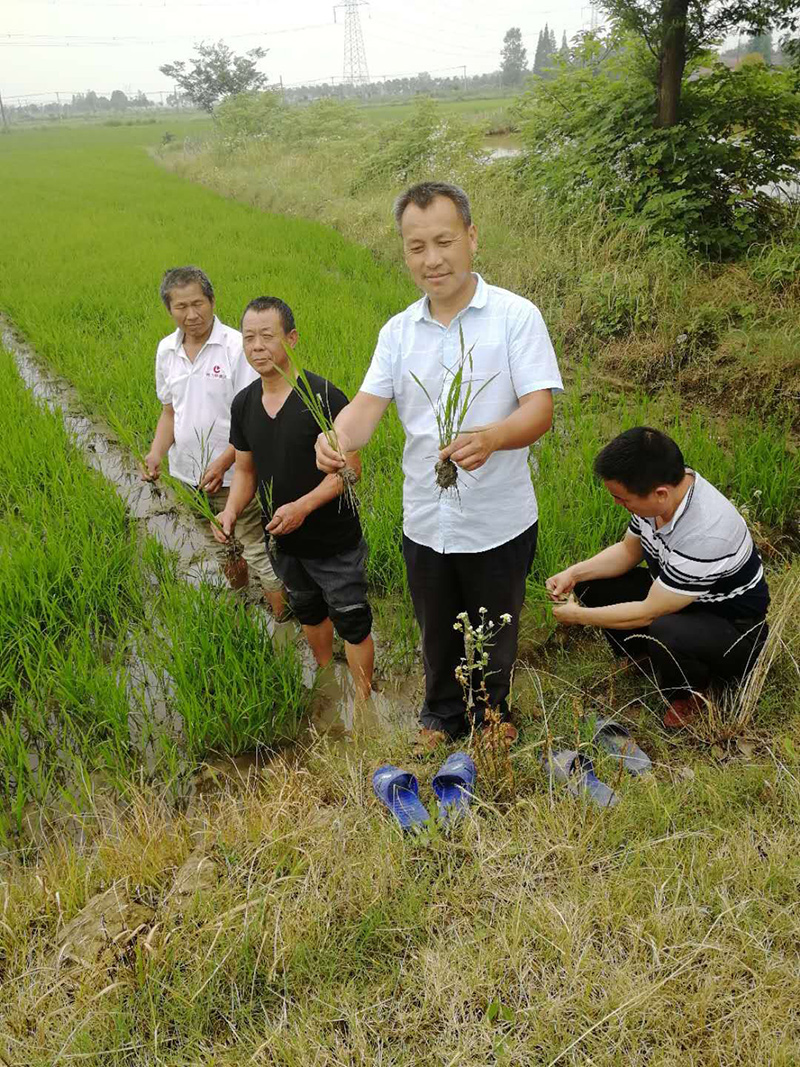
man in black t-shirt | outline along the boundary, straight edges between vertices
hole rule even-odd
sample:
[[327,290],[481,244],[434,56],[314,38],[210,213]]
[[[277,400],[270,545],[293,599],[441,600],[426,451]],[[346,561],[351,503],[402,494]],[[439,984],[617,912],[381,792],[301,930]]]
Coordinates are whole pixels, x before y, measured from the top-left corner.
[[[283,301],[273,297],[261,297],[248,303],[241,321],[245,357],[261,377],[236,395],[232,404],[230,440],[236,451],[235,473],[227,505],[218,517],[222,531],[214,529],[217,540],[225,540],[233,531],[236,520],[259,488],[268,533],[276,540],[269,556],[320,667],[332,660],[334,628],[343,640],[348,662],[359,696],[366,699],[371,692],[374,652],[364,566],[367,552],[358,516],[343,490],[344,482],[338,474],[324,474],[316,467],[315,444],[319,429],[308,407],[284,376],[294,373],[284,345],[294,348],[298,339],[293,313]],[[349,403],[346,395],[322,377],[306,371],[309,384],[333,419]],[[347,464],[360,476],[359,453],[349,453]]]

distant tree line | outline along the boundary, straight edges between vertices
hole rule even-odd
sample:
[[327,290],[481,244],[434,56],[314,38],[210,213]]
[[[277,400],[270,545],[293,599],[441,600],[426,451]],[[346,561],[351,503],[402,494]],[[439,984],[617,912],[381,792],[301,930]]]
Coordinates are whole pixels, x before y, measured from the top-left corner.
[[[83,116],[107,113],[115,113],[152,108],[155,104],[141,90],[130,96],[117,88],[108,96],[100,94],[92,90],[82,93],[72,94],[71,99],[63,102],[51,101],[44,103],[28,102],[10,106],[9,111],[21,118],[51,117],[51,118]],[[165,101],[173,107],[176,102],[174,95],[169,95]]]

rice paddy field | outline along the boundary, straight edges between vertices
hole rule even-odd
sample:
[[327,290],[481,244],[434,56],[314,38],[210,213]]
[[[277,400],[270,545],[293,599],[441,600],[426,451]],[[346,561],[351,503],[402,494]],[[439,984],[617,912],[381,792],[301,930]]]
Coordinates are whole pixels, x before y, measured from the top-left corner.
[[[431,1065],[793,1065],[800,1062],[800,686],[797,599],[800,459],[784,407],[771,416],[693,405],[670,392],[603,383],[557,319],[552,333],[569,378],[553,431],[534,449],[532,468],[540,504],[541,536],[515,677],[515,706],[523,737],[512,759],[485,764],[473,813],[450,835],[433,828],[415,840],[399,835],[371,795],[370,774],[383,761],[415,769],[427,804],[435,764],[411,759],[406,730],[344,746],[300,736],[310,700],[296,646],[271,642],[261,616],[215,584],[187,584],[173,554],[143,532],[109,484],[89,467],[59,416],[27,391],[10,352],[0,352],[0,1063],[19,1065]],[[107,425],[134,461],[146,448],[159,412],[153,385],[154,346],[172,326],[158,299],[158,280],[166,267],[198,261],[216,283],[220,318],[233,324],[254,295],[280,295],[296,310],[303,365],[355,392],[383,322],[416,296],[398,263],[314,220],[271,214],[187,180],[153,161],[163,127],[29,130],[0,138],[0,309],[48,367],[74,385],[85,412]],[[646,421],[673,433],[690,463],[747,509],[768,564],[779,625],[774,660],[752,704],[711,707],[695,731],[675,739],[660,730],[658,693],[639,676],[617,672],[600,640],[555,632],[539,603],[543,578],[619,535],[625,520],[590,477],[591,459],[609,435]],[[418,671],[399,546],[401,431],[392,416],[366,451],[360,497],[384,656],[379,672]],[[540,762],[548,744],[587,748],[621,800],[613,812],[600,813],[553,791]],[[622,714],[655,762],[651,779],[634,781],[591,747],[591,715]],[[213,771],[215,756],[239,757],[261,746],[261,773],[232,783]],[[213,789],[188,788],[205,762]]]

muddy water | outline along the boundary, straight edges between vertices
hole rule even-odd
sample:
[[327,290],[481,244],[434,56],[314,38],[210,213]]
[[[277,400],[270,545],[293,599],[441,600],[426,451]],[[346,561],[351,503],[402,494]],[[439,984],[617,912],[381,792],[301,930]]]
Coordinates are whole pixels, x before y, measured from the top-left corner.
[[[52,410],[59,412],[71,437],[78,444],[88,465],[100,472],[115,489],[142,530],[178,556],[180,575],[195,585],[202,581],[225,584],[211,547],[194,517],[184,512],[168,488],[143,483],[129,451],[117,442],[111,430],[87,416],[75,387],[43,366],[33,349],[17,335],[11,323],[0,314],[0,342],[15,358],[20,375],[31,392]],[[346,747],[361,738],[374,737],[396,729],[413,730],[421,697],[420,677],[379,681],[370,701],[358,701],[346,664],[335,662],[318,674],[310,649],[301,638],[304,681],[310,688],[316,679],[317,689],[304,742],[320,734]],[[180,724],[169,710],[171,679],[156,676],[145,659],[133,654],[129,666],[131,743],[140,751],[143,733],[156,723],[173,736],[180,736]],[[261,766],[258,755],[212,760],[191,782],[190,793],[203,791],[209,782],[245,780]],[[269,635],[278,643],[298,640],[301,632],[294,622],[277,624],[262,606],[254,603],[251,609],[258,612]],[[32,770],[37,758],[32,752]],[[146,765],[150,758],[142,751]]]

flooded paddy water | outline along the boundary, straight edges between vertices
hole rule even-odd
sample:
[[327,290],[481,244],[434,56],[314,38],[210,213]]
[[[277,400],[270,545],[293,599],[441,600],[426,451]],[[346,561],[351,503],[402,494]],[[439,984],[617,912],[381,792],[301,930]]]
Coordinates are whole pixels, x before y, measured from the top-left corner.
[[[122,499],[141,536],[153,538],[177,559],[177,574],[195,587],[205,582],[223,590],[227,585],[207,536],[196,519],[181,506],[167,485],[155,486],[143,482],[133,456],[108,426],[89,416],[74,386],[45,367],[32,347],[20,337],[9,320],[0,315],[0,342],[13,357],[23,382],[36,399],[61,417],[71,439],[76,443],[87,465],[100,473]],[[348,668],[338,657],[326,669],[319,671],[297,625],[293,621],[277,623],[263,605],[259,591],[252,586],[238,594],[246,599],[249,612],[263,625],[264,639],[273,641],[278,648],[296,641],[302,658],[303,685],[315,689],[308,716],[294,745],[280,745],[277,759],[301,758],[302,751],[320,735],[345,753],[362,740],[414,727],[422,682],[417,674],[377,678],[370,701],[358,701]],[[167,671],[155,669],[144,652],[139,653],[137,635],[130,634],[125,678],[130,706],[129,726],[131,747],[140,754],[144,774],[150,776],[156,768],[158,747],[153,735],[159,731],[180,740],[183,722],[171,705],[172,680]],[[178,769],[170,789],[174,799],[182,808],[212,790],[252,784],[275,757],[275,750],[254,750],[237,755],[208,755],[199,767],[187,761]],[[72,805],[56,802],[51,811],[34,801],[28,804],[22,820],[27,838],[41,840],[53,820],[72,823],[75,835],[82,836],[83,816]],[[29,770],[36,774],[41,759],[34,749],[29,754]],[[380,638],[375,637],[380,659]],[[102,775],[96,785],[102,789]]]

